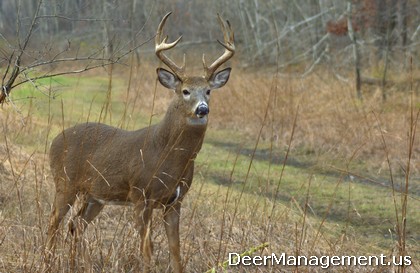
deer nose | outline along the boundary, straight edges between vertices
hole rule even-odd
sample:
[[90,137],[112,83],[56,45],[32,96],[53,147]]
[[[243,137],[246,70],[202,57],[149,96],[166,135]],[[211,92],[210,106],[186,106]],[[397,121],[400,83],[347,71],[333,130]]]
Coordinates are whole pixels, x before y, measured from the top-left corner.
[[197,107],[195,111],[196,116],[200,118],[204,117],[205,116],[209,113],[209,108],[207,104],[205,103],[200,103]]

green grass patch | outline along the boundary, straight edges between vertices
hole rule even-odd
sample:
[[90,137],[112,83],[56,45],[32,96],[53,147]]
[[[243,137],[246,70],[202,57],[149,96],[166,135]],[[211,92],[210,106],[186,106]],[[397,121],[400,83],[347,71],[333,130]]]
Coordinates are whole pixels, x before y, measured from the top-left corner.
[[51,139],[63,129],[74,125],[78,123],[88,122],[104,122],[119,127],[126,128],[128,123],[137,126],[146,126],[148,118],[134,108],[136,107],[126,98],[126,86],[122,79],[118,78],[112,80],[112,88],[109,87],[109,78],[102,76],[71,76],[67,75],[50,78],[45,78],[37,81],[35,85],[25,84],[13,91],[12,101],[17,105],[21,112],[22,116],[22,120],[25,124],[24,131],[31,132],[31,139],[21,133],[15,138],[17,143],[34,147],[40,144],[38,139]]
[[[297,161],[291,154],[283,169],[284,156],[279,155],[277,150],[270,155],[270,152],[264,149],[257,149],[253,158],[252,143],[246,144],[223,143],[224,133],[222,132],[220,139],[216,138],[217,132],[213,132],[209,141],[205,143],[197,159],[198,167],[211,182],[232,189],[237,192],[243,191],[249,194],[254,194],[264,196],[272,201],[290,205],[299,211],[307,210],[306,214],[320,223],[325,219],[330,223],[338,224],[337,236],[351,231],[361,235],[358,239],[365,244],[375,241],[376,246],[383,247],[391,246],[395,237],[395,207],[393,201],[391,188],[372,184],[356,178],[341,174],[331,169],[325,170],[312,161],[308,162]],[[420,200],[412,198],[408,209],[407,230],[409,237],[409,243],[414,245],[419,238],[418,228],[420,224]],[[399,202],[402,194],[396,193]],[[282,171],[284,176],[280,179]]]

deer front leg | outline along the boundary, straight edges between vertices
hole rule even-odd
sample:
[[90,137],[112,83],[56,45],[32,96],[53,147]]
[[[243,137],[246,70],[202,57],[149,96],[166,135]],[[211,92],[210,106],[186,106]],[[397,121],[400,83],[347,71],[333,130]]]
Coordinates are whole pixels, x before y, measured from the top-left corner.
[[73,204],[76,198],[76,193],[68,191],[57,191],[55,195],[52,212],[51,211],[47,236],[47,252],[51,253],[54,252],[55,244],[55,240],[60,223],[67,213],[70,208]]
[[151,262],[153,249],[153,245],[151,239],[151,235],[152,231],[151,228],[152,216],[153,208],[150,202],[145,201],[141,201],[141,202],[135,206],[137,224],[141,239],[141,251],[143,259],[144,264],[143,268],[143,272],[151,272]]
[[171,265],[173,272],[177,273],[181,273],[183,271],[181,262],[180,249],[179,226],[181,204],[182,203],[178,202],[171,207],[166,207],[164,212],[165,228],[168,239],[169,248]]

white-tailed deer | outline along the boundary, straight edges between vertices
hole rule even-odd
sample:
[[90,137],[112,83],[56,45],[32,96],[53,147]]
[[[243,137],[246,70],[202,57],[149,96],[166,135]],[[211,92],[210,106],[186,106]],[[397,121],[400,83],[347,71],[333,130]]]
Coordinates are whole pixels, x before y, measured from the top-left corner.
[[[79,195],[83,195],[83,204],[77,215],[82,230],[94,219],[106,204],[133,204],[141,239],[141,248],[145,272],[150,270],[152,252],[151,231],[152,210],[159,207],[164,210],[164,224],[168,239],[172,271],[183,272],[180,254],[179,225],[181,202],[192,182],[194,169],[194,161],[201,148],[208,120],[210,91],[225,85],[229,78],[231,67],[215,72],[219,67],[233,56],[235,51],[233,31],[228,21],[224,22],[219,15],[218,17],[224,36],[224,43],[219,42],[225,49],[224,53],[208,67],[203,56],[204,76],[188,76],[185,72],[185,55],[183,66],[178,66],[163,53],[177,45],[181,37],[171,43],[167,43],[168,36],[162,39],[162,30],[170,13],[167,13],[159,24],[155,40],[155,51],[158,58],[173,71],[157,68],[158,79],[162,85],[175,91],[175,97],[169,106],[165,116],[160,123],[135,131],[127,131],[99,123],[85,123],[66,129],[53,140],[50,151],[50,163],[56,189],[55,197],[49,223],[47,250],[51,253],[55,245],[55,237],[60,223]],[[74,232],[76,219],[71,219],[70,230]]]

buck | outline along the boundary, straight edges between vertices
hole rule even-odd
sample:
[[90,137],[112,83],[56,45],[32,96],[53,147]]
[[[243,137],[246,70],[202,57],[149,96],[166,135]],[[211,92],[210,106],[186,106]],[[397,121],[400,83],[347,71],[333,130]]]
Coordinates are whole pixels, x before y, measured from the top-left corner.
[[218,41],[225,49],[223,54],[208,67],[203,56],[204,76],[188,76],[185,71],[185,58],[182,66],[176,65],[164,52],[175,47],[183,36],[169,44],[167,36],[162,39],[162,31],[170,13],[163,17],[158,27],[155,39],[155,52],[158,58],[170,68],[171,72],[162,68],[157,69],[158,80],[165,87],[175,91],[175,96],[168,108],[166,114],[160,123],[135,131],[127,131],[99,123],[85,123],[66,129],[53,140],[50,151],[50,164],[55,184],[55,197],[49,222],[47,245],[48,253],[52,253],[55,246],[55,239],[60,223],[77,199],[83,200],[81,208],[70,221],[69,228],[72,233],[79,228],[82,232],[87,226],[100,212],[106,204],[133,204],[136,222],[141,240],[140,244],[145,272],[150,271],[152,258],[151,223],[153,209],[163,209],[164,226],[168,240],[171,266],[174,272],[183,272],[180,251],[179,227],[181,202],[191,186],[194,170],[194,161],[202,145],[208,121],[210,92],[225,85],[229,79],[231,68],[226,68],[216,73],[218,68],[235,54],[234,37],[229,21],[224,22],[218,14],[218,18],[224,37],[224,43]]

